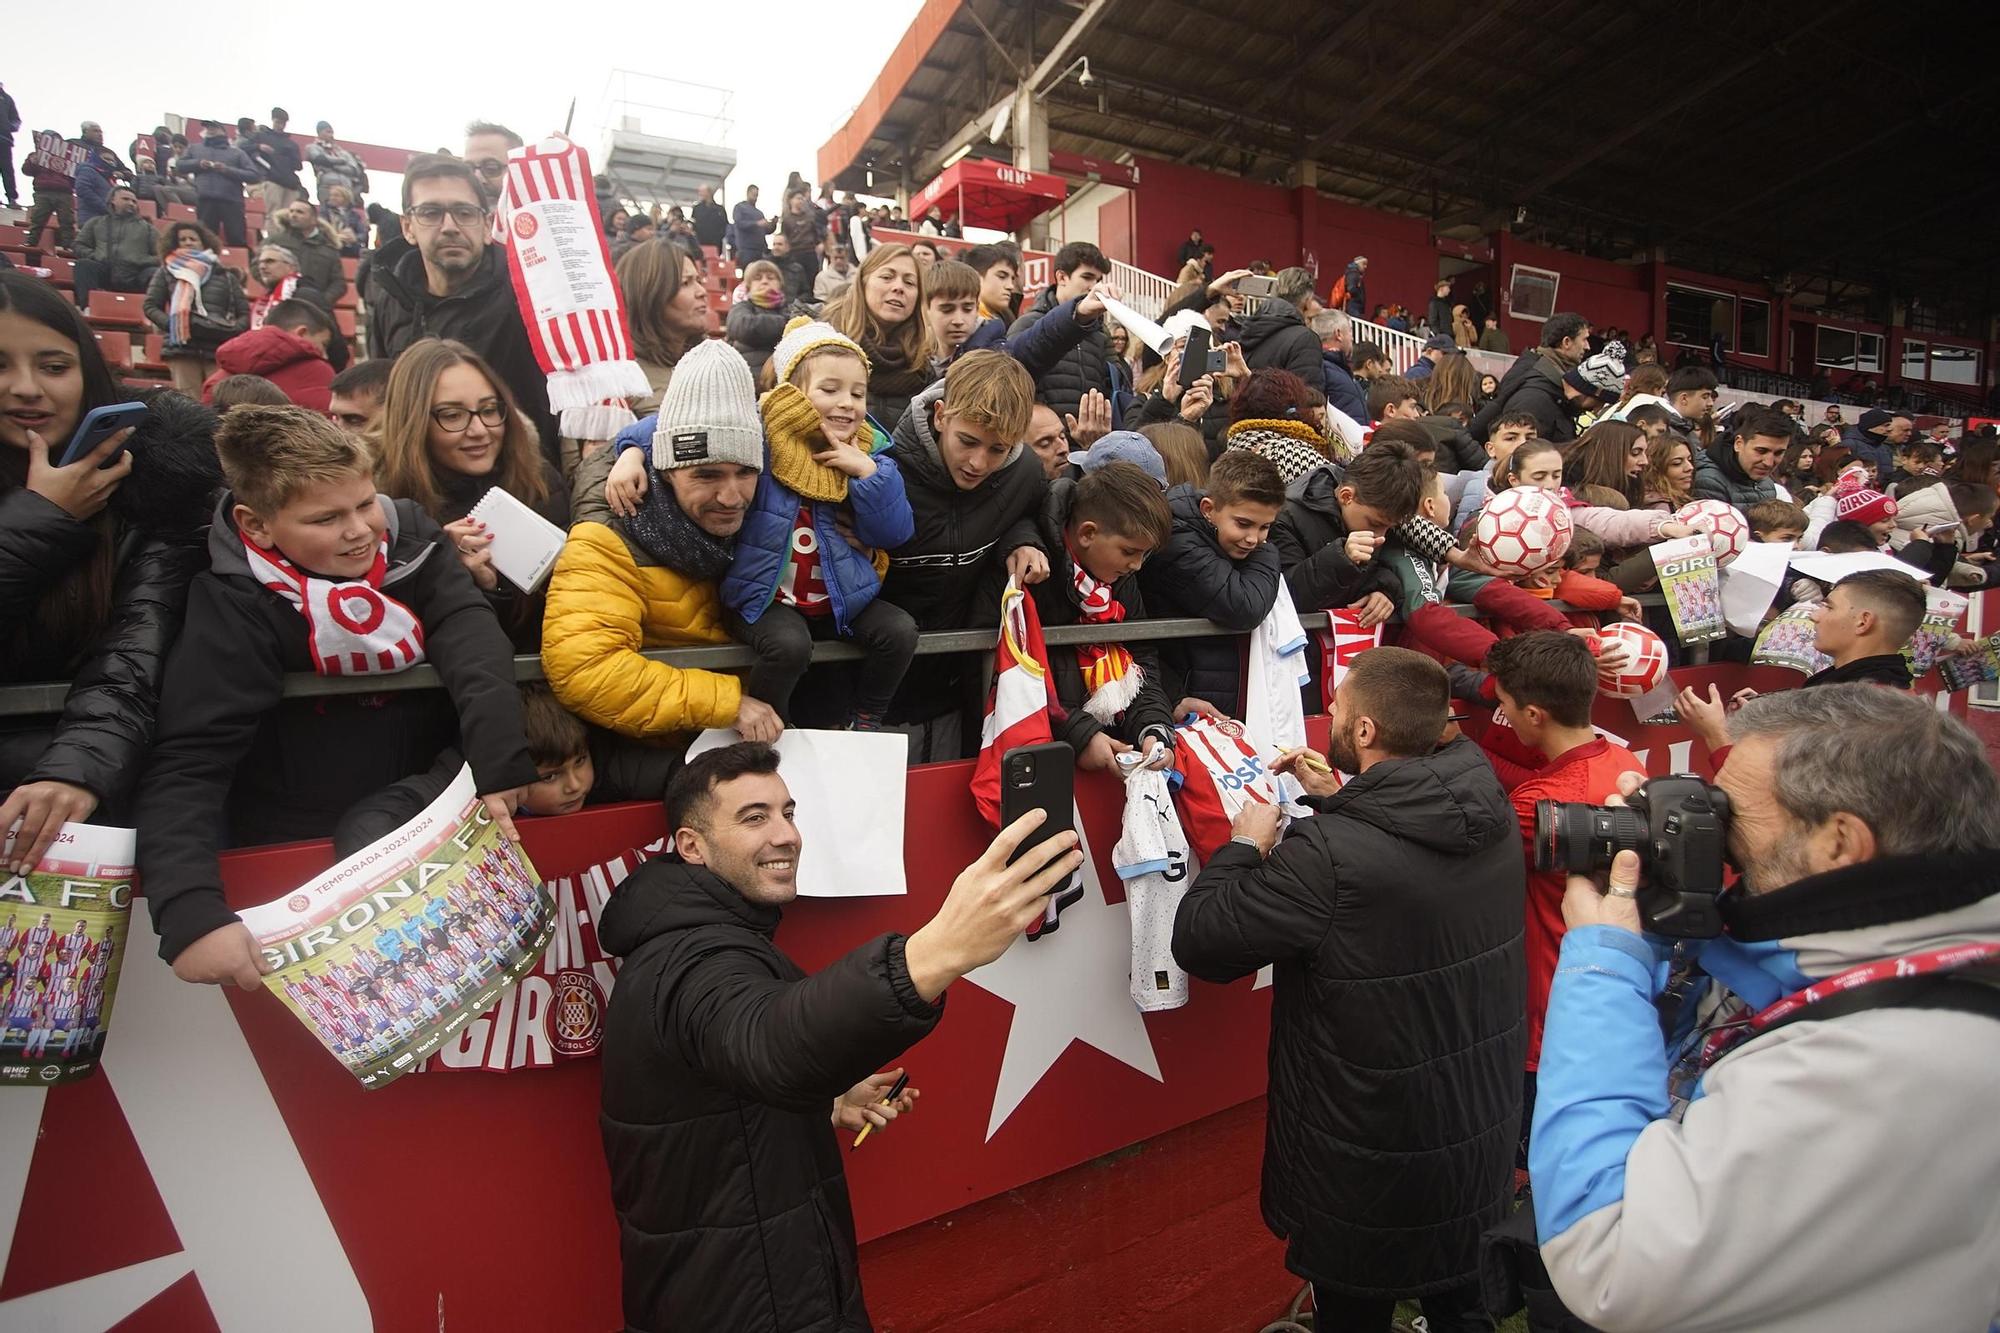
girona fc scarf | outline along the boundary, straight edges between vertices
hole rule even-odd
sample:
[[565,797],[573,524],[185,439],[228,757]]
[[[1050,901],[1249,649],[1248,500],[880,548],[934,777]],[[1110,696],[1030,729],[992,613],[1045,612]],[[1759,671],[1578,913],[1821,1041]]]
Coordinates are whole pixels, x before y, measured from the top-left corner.
[[495,220],[496,237],[504,245],[521,314],[537,359],[547,375],[550,407],[560,413],[563,435],[586,440],[607,440],[635,420],[622,399],[652,392],[646,376],[634,357],[620,292],[614,280],[597,207],[590,162],[583,148],[558,137],[510,152],[504,200]]
[[361,580],[335,581],[304,573],[274,549],[266,552],[244,538],[244,549],[253,576],[299,611],[308,624],[310,654],[316,674],[327,676],[383,674],[401,671],[425,660],[423,626],[409,608],[379,591],[386,573],[388,544],[385,537],[368,572]]
[[[1076,648],[1086,692],[1085,712],[1109,725],[1136,699],[1142,680],[1142,672],[1129,651],[1121,643],[1085,644]],[[1069,554],[1074,586],[1079,598],[1081,621],[1092,624],[1114,624],[1123,622],[1126,610],[1113,594],[1112,586],[1091,577],[1071,550]]]
[[995,674],[982,730],[981,745],[971,782],[972,795],[983,817],[997,829],[1001,823],[1001,760],[1007,749],[1051,742],[1052,695],[1042,631],[1032,599],[1011,579],[1003,596],[1001,621],[995,659]]
[[1328,714],[1333,714],[1335,694],[1355,658],[1367,650],[1380,645],[1382,637],[1381,626],[1366,630],[1361,626],[1358,614],[1344,607],[1329,610],[1329,630],[1317,632],[1321,661],[1321,691],[1323,707]]

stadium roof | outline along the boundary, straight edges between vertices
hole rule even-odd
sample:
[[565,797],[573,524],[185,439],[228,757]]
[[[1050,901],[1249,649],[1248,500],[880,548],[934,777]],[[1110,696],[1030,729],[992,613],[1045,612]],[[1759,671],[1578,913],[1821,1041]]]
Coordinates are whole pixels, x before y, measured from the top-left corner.
[[[1676,6],[1608,6],[1585,0],[1493,0],[1474,8],[1448,0],[1265,0],[1254,6],[1219,6],[1188,0],[929,0],[852,118],[820,151],[819,175],[849,189],[908,172],[913,190],[930,180],[958,148],[988,153],[986,128],[1003,98],[1026,79],[1044,92],[1051,149],[1106,158],[1129,152],[1272,182],[1310,159],[1326,195],[1432,219],[1437,232],[1468,236],[1511,224],[1516,233],[1585,254],[1624,259],[1662,248],[1679,265],[1770,281],[1828,276],[1947,304],[1996,309],[1990,215],[2000,185],[1990,161],[2000,113],[1965,11],[1851,0],[1760,5],[1702,0]],[[1060,75],[1075,56],[1089,57],[1090,86]]]

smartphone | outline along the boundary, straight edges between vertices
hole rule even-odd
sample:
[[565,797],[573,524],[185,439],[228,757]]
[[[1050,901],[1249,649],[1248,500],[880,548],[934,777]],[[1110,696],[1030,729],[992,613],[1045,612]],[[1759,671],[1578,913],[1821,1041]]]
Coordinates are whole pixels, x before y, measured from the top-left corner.
[[[83,459],[110,436],[129,427],[137,426],[147,417],[149,409],[144,403],[129,402],[106,405],[92,410],[78,426],[58,465],[67,467]],[[122,446],[103,461],[100,467],[111,467],[123,454],[126,449]]]
[[1010,864],[1039,843],[1069,831],[1073,828],[1075,752],[1066,742],[1051,742],[1011,748],[1002,755],[1001,826],[1006,827],[1032,810],[1044,810],[1047,818],[1010,857]]
[[1183,390],[1190,387],[1205,374],[1211,373],[1208,368],[1212,336],[1210,329],[1204,324],[1190,329],[1183,347],[1178,372],[1178,382]]
[[1275,278],[1270,276],[1249,275],[1237,280],[1236,289],[1242,296],[1263,298],[1273,296],[1275,292]]

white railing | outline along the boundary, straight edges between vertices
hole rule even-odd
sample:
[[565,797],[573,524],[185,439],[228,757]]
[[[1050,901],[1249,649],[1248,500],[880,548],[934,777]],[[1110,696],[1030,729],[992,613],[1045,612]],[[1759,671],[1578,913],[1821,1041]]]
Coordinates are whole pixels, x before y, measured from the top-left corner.
[[1371,343],[1381,348],[1387,355],[1398,374],[1405,373],[1421,355],[1425,341],[1423,337],[1396,331],[1385,326],[1350,315],[1352,343]]
[[1123,293],[1127,304],[1140,313],[1155,321],[1161,320],[1176,285],[1172,280],[1117,260],[1111,260],[1109,281]]

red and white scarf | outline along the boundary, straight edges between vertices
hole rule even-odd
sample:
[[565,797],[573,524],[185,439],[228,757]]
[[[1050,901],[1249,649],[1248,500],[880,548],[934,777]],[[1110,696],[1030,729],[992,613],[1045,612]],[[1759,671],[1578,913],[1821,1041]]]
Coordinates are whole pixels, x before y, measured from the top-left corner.
[[[1083,710],[1108,726],[1136,700],[1143,678],[1142,670],[1122,643],[1078,645],[1077,652],[1087,696]],[[1079,597],[1081,621],[1092,624],[1115,624],[1123,622],[1126,608],[1114,597],[1112,586],[1092,578],[1071,549],[1069,555],[1075,589]]]
[[283,278],[263,296],[251,303],[249,328],[253,330],[261,328],[267,317],[269,309],[279,302],[292,299],[300,282],[300,275],[296,273]]
[[608,440],[635,419],[623,399],[650,394],[651,386],[633,354],[620,291],[615,283],[597,206],[590,161],[583,149],[560,136],[510,151],[505,194],[494,222],[495,239],[505,248],[520,312],[539,363],[547,374],[549,406],[560,413],[563,435],[586,440]]
[[989,696],[979,752],[970,785],[975,803],[989,824],[999,828],[1001,809],[1001,757],[1009,750],[1020,746],[1047,743],[1052,739],[1051,716],[1055,710],[1040,623],[1032,598],[1011,579],[1004,593],[995,660],[995,675]]
[[316,674],[327,676],[386,674],[400,671],[425,661],[423,626],[410,608],[380,592],[387,568],[388,539],[382,541],[369,571],[361,580],[335,581],[304,573],[275,549],[264,551],[245,538],[242,542],[252,575],[298,610],[307,622],[309,649]]

